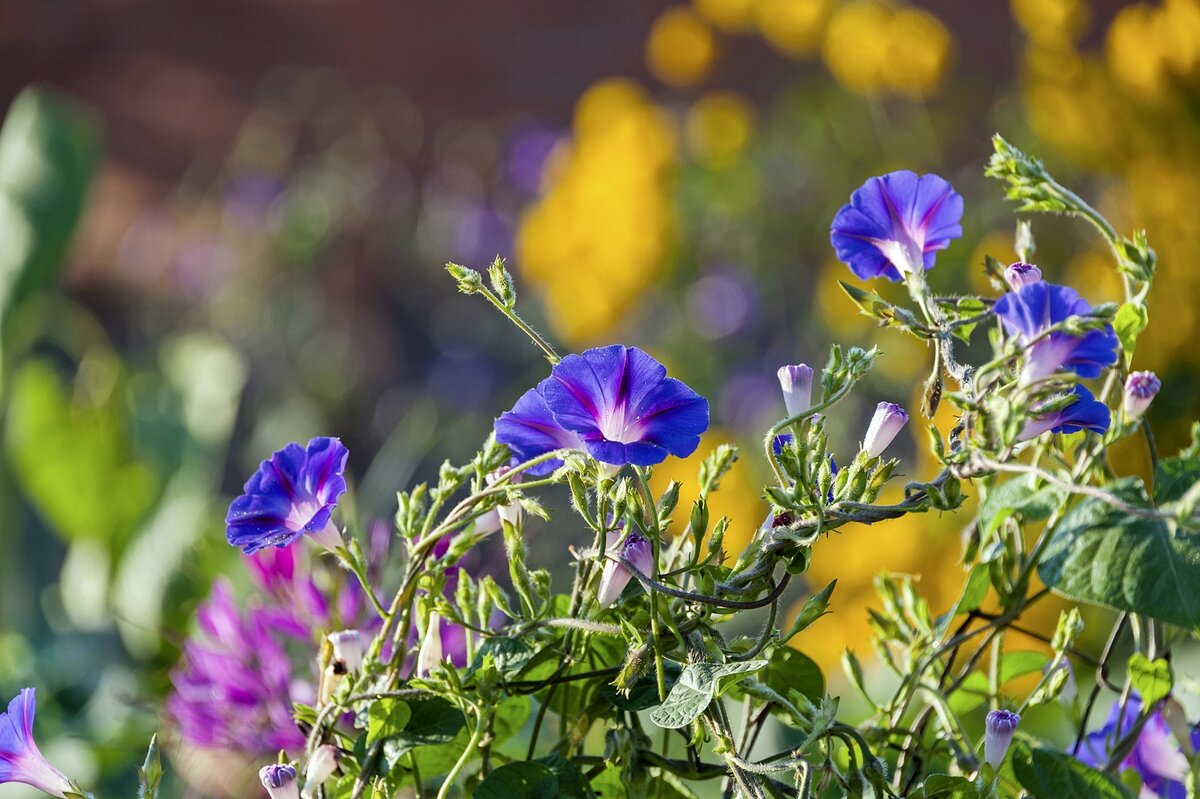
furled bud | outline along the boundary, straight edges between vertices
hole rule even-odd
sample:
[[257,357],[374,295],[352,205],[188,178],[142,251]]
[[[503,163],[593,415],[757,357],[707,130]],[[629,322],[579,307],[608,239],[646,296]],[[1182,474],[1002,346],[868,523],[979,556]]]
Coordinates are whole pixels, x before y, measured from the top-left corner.
[[357,630],[345,630],[328,634],[328,638],[333,649],[333,666],[335,673],[347,674],[357,671],[361,666],[364,655],[363,635]]
[[813,382],[813,370],[804,364],[782,366],[778,371],[778,375],[788,416],[793,417],[806,411],[811,407],[811,397]]
[[425,634],[423,638],[418,652],[416,664],[416,676],[421,677],[426,677],[439,665],[443,662],[443,651],[441,637],[441,620],[437,613],[430,613]]
[[[496,511],[500,520],[506,521],[515,526],[521,518],[521,506],[516,503],[502,505],[497,507]],[[509,469],[501,468],[490,473],[485,477],[489,486],[494,485]],[[516,473],[507,482],[512,485],[519,484],[523,478],[523,473]]]
[[310,799],[316,793],[316,789],[332,776],[338,767],[339,751],[335,746],[326,744],[319,747],[314,751],[308,762],[305,775],[305,786],[302,795],[305,799]]
[[1123,398],[1123,409],[1126,416],[1129,420],[1135,420],[1141,417],[1161,388],[1161,382],[1153,372],[1147,371],[1130,373],[1126,381]]
[[[642,574],[652,575],[654,568],[652,547],[649,540],[635,532],[631,532],[618,549],[612,545],[606,545],[606,558],[598,593],[598,600],[603,608],[614,605],[633,576],[619,561],[622,557],[627,560]],[[619,530],[608,534],[609,541],[615,541],[620,534]]]
[[999,768],[1004,759],[1020,720],[1020,715],[1007,710],[993,710],[988,713],[985,720],[985,735],[984,758],[995,770]]
[[1011,264],[1005,269],[1005,278],[1013,290],[1018,290],[1022,287],[1042,280],[1041,270],[1035,265],[1018,261]]
[[909,419],[909,415],[898,404],[887,402],[880,402],[877,407],[862,443],[862,448],[870,458],[879,457],[893,440]]
[[272,764],[261,769],[259,773],[261,782],[266,789],[271,799],[299,799],[299,790],[297,782],[297,773],[295,768],[287,764]]

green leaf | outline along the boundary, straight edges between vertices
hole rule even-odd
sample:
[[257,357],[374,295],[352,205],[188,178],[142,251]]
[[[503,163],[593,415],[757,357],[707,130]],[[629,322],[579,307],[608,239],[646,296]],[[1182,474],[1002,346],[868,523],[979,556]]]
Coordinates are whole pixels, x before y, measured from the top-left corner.
[[1138,335],[1148,326],[1148,316],[1144,306],[1130,303],[1125,303],[1120,306],[1113,320],[1113,327],[1124,351],[1128,353],[1133,353]]
[[1049,662],[1049,658],[1043,653],[1035,651],[1014,651],[1005,653],[1001,662],[999,678],[1002,685],[1011,680],[1033,673],[1040,673]]
[[763,679],[770,688],[780,694],[786,696],[789,690],[795,690],[815,702],[825,695],[825,680],[820,668],[816,662],[798,650],[788,647],[779,647],[772,655],[764,672]]
[[1200,480],[1200,459],[1194,457],[1187,456],[1161,459],[1155,472],[1154,489],[1155,504],[1160,505],[1170,502],[1177,501]]
[[947,703],[952,710],[958,715],[963,715],[983,705],[990,693],[987,676],[979,671],[973,671],[948,698]]
[[477,799],[556,799],[560,796],[558,780],[550,767],[541,763],[526,761],[518,761],[501,766],[490,773],[477,787],[473,797]]
[[1014,744],[1011,758],[1014,774],[1022,786],[1036,799],[1132,799],[1130,795],[1114,777],[1092,768],[1068,754],[1041,748],[1031,750],[1024,742],[1019,741]]
[[925,781],[920,792],[914,795],[914,799],[974,799],[980,796],[979,790],[972,781],[964,777],[941,774],[935,774],[929,776]]
[[[1157,620],[1194,629],[1200,626],[1200,535],[1179,528],[1173,521],[1131,516],[1101,500],[1088,498],[1071,510],[1061,522],[1037,570],[1042,581],[1056,592],[1072,599],[1149,616]],[[1105,488],[1129,504],[1150,507],[1143,488],[1138,478],[1126,478]]]
[[1173,688],[1174,676],[1170,663],[1166,660],[1161,658],[1152,661],[1141,653],[1135,653],[1128,659],[1128,668],[1133,687],[1140,695],[1146,707],[1151,706],[1169,694]]
[[449,743],[465,725],[465,718],[460,710],[447,700],[440,697],[409,699],[410,716],[402,731],[384,740],[383,752],[388,764],[394,767],[402,756],[419,747]]
[[489,654],[493,656],[495,668],[507,679],[513,679],[534,657],[534,650],[522,641],[511,638],[497,636],[486,639],[478,649],[468,671],[468,676],[481,668],[485,656]]
[[89,185],[99,156],[99,135],[93,119],[71,100],[43,87],[26,88],[12,103],[0,132],[0,241],[6,242],[0,250],[0,318],[28,292],[53,285],[63,264],[65,253],[83,210]]
[[588,788],[581,772],[575,765],[560,754],[552,754],[537,759],[537,762],[546,766],[553,772],[557,780],[558,796],[562,799],[589,799]]
[[1009,516],[1016,515],[1025,521],[1039,521],[1048,518],[1054,510],[1060,507],[1067,497],[1063,491],[1052,486],[1044,486],[1036,490],[1033,489],[1034,476],[1030,475],[1012,479],[990,490],[980,510],[979,517],[980,524],[985,533],[991,533]]
[[651,720],[660,727],[674,729],[685,727],[697,718],[708,706],[716,695],[729,683],[765,667],[768,661],[754,660],[740,663],[721,664],[717,663],[690,664],[684,668],[679,678],[673,686],[665,702],[649,712]]
[[389,697],[385,697],[374,702],[370,707],[368,712],[367,743],[371,744],[378,740],[391,737],[402,733],[412,714],[410,707],[404,701]]

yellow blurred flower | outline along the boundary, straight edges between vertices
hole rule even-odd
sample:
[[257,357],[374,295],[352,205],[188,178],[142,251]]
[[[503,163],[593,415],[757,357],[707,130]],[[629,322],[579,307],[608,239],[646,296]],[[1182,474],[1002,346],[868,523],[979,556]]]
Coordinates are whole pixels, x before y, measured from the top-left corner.
[[646,45],[645,55],[648,68],[659,80],[673,86],[685,86],[693,84],[705,77],[710,71],[716,56],[716,40],[712,31],[701,17],[689,7],[677,6],[663,12],[652,25]]
[[589,89],[577,103],[572,144],[562,155],[546,195],[522,217],[516,241],[518,267],[529,282],[543,291],[549,321],[554,331],[571,345],[594,341],[611,331],[646,288],[660,278],[668,262],[675,221],[669,190],[676,152],[675,131],[668,117],[655,106],[638,83],[622,79],[609,79]]
[[812,55],[819,47],[822,33],[832,5],[832,0],[753,0],[753,13],[756,26],[768,44],[785,56],[796,58]]
[[1166,68],[1164,48],[1164,19],[1158,9],[1144,4],[1123,8],[1113,20],[1106,37],[1106,52],[1112,74],[1130,90],[1139,94],[1145,99],[1160,99],[1166,90]]
[[896,92],[918,98],[927,96],[936,90],[953,58],[954,42],[947,28],[934,15],[915,7],[906,7],[898,10],[891,19],[889,26],[888,68],[883,72],[887,85]]
[[715,91],[705,95],[689,109],[684,125],[684,135],[689,148],[699,160],[717,164],[728,163],[741,154],[750,140],[754,125],[754,109],[746,98],[738,93],[727,91]]
[[698,14],[706,21],[715,27],[723,31],[734,33],[745,31],[751,26],[753,20],[754,6],[754,0],[692,0],[692,4]]
[[954,44],[950,34],[940,20],[922,9],[907,6],[898,8],[889,2],[877,0],[850,0],[836,10],[827,28],[822,50],[825,61],[834,77],[848,89],[865,95],[888,90],[918,98],[924,97],[936,90],[953,57]]
[[1033,40],[1054,40],[1075,41],[1084,32],[1089,14],[1089,9],[1085,0],[1012,0],[1012,9],[1013,15],[1018,24]]

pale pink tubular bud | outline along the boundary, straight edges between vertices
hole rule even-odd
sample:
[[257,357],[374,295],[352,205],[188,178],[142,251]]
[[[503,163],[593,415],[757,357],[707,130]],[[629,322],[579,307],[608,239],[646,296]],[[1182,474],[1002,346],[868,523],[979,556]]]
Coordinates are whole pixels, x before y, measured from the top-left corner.
[[1007,710],[993,710],[987,714],[985,721],[985,735],[984,760],[994,768],[998,770],[1006,755],[1020,720],[1020,715]]
[[1005,270],[1005,278],[1014,291],[1032,283],[1042,281],[1042,271],[1035,265],[1018,261],[1011,264]]
[[329,779],[338,768],[339,750],[334,746],[326,744],[319,747],[314,751],[308,762],[305,774],[305,786],[302,796],[308,799],[316,794],[316,789]]
[[[630,533],[620,545],[618,553],[611,545],[608,549],[598,593],[598,601],[602,607],[610,607],[617,601],[633,576],[627,568],[619,562],[622,557],[629,561],[634,568],[644,575],[651,576],[654,570],[653,553],[650,541],[637,533]],[[615,540],[620,532],[612,532],[608,537]]]
[[297,773],[295,768],[286,764],[272,764],[261,769],[259,773],[261,782],[266,789],[271,799],[299,799],[299,788],[297,782]]
[[[499,521],[506,521],[511,525],[515,526],[521,518],[521,507],[517,502],[498,506],[495,510]],[[494,485],[509,469],[501,468],[490,473],[485,477],[489,486]],[[506,482],[513,485],[519,484],[523,479],[523,473],[516,473]]]
[[908,421],[909,415],[898,404],[887,402],[880,402],[877,407],[862,444],[863,449],[870,458],[879,457],[887,448]]
[[804,364],[782,366],[777,373],[781,387],[787,412],[789,418],[808,411],[811,407],[811,398],[813,383],[813,370]]
[[1127,418],[1133,420],[1140,418],[1145,412],[1161,388],[1161,383],[1154,372],[1149,371],[1131,372],[1125,384],[1122,407]]
[[333,648],[333,662],[344,669],[344,673],[356,672],[361,666],[364,655],[364,643],[362,633],[357,630],[346,630],[329,634],[328,638]]
[[416,666],[416,676],[421,677],[426,677],[439,665],[443,662],[443,651],[441,637],[441,620],[437,613],[430,613],[426,631],[418,651]]

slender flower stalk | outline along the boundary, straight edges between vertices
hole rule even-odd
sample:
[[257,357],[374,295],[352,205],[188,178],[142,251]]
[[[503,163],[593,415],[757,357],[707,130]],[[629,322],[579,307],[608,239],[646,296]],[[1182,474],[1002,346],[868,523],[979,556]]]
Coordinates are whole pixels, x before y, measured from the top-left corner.
[[869,458],[880,457],[910,418],[907,412],[899,405],[889,402],[880,402],[877,407],[862,443],[862,448]]
[[813,385],[813,369],[805,364],[798,364],[780,367],[778,374],[788,416],[793,417],[806,411],[811,407],[811,397]]
[[0,783],[22,783],[33,787],[47,794],[64,799],[70,794],[81,793],[62,772],[49,763],[40,751],[33,737],[33,727],[36,714],[35,688],[24,688],[12,699],[5,713],[0,713]]
[[985,720],[985,733],[984,760],[994,768],[998,770],[1006,755],[1021,717],[1013,712],[1006,710],[993,710],[988,713]]
[[290,765],[284,764],[274,764],[262,768],[259,773],[261,782],[266,789],[271,799],[300,799],[296,769]]
[[1139,419],[1146,411],[1161,388],[1161,383],[1154,372],[1148,371],[1132,372],[1127,378],[1124,389],[1122,405],[1125,416],[1131,421]]

